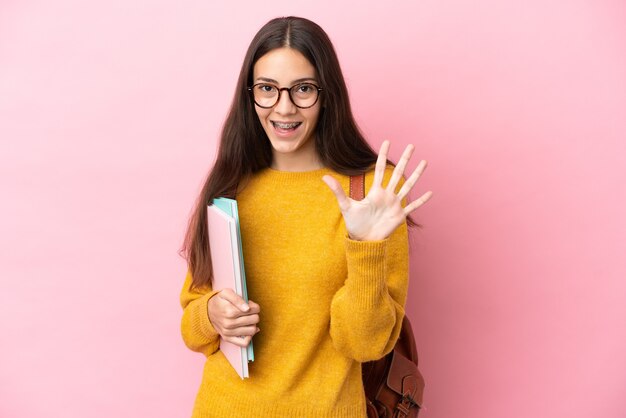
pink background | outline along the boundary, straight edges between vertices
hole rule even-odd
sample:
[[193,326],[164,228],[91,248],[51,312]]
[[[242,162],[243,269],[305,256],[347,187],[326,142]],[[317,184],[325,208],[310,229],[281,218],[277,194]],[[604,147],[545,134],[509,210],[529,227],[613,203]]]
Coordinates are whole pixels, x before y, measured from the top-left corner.
[[620,0],[431,0],[348,4],[336,1],[255,3],[163,0],[88,2],[76,0],[38,1],[3,0],[0,4],[0,417],[189,417],[204,359],[186,348],[180,337],[178,296],[186,269],[178,253],[189,211],[213,158],[217,135],[226,114],[245,49],[257,29],[271,17],[296,13],[322,24],[335,43],[351,93],[356,117],[374,147],[391,138],[394,159],[410,141],[417,146],[416,156],[431,163],[417,191],[434,190],[434,199],[416,215],[425,228],[412,234],[412,280],[407,310],[413,321],[427,385],[425,418],[626,417],[623,395],[626,379],[626,264],[624,260],[626,152],[626,4]]

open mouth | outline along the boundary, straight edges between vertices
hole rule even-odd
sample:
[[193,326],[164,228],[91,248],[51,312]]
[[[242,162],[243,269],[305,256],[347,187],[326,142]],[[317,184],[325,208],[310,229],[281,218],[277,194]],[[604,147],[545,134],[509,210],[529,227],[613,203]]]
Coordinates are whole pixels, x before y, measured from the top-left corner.
[[282,131],[286,131],[286,132],[295,130],[296,129],[303,123],[301,122],[288,122],[290,123],[281,122],[271,121],[272,124],[275,129]]

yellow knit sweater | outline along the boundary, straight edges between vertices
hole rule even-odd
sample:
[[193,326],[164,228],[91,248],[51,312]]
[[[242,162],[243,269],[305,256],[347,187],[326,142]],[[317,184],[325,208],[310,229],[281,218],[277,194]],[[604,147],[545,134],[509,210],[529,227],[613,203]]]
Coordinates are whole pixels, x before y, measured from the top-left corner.
[[[378,359],[391,350],[399,334],[403,315],[408,283],[408,242],[406,224],[402,225],[384,241],[362,242],[349,240],[335,196],[320,178],[329,173],[340,181],[347,195],[350,179],[329,169],[293,173],[266,169],[253,176],[237,197],[249,298],[261,306],[259,327],[261,331],[254,337],[255,362],[250,363],[250,379],[242,380],[219,350],[219,336],[208,319],[207,302],[215,292],[211,288],[190,291],[191,276],[187,275],[180,298],[183,311],[181,327],[184,342],[192,350],[201,352],[207,357],[202,380],[193,411],[193,417],[365,418],[366,414],[360,362]],[[366,175],[366,191],[370,186],[374,176],[372,171]],[[392,172],[388,167],[384,185]]]

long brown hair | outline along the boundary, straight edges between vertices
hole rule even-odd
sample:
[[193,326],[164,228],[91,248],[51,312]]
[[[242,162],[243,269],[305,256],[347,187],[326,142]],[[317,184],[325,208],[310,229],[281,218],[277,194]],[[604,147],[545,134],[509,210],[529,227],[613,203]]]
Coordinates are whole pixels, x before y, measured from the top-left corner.
[[316,69],[323,92],[323,103],[316,127],[315,140],[316,149],[323,164],[341,174],[350,175],[363,173],[376,163],[377,155],[365,140],[353,118],[346,86],[334,48],[329,38],[320,26],[309,20],[297,17],[282,17],[271,20],[260,29],[253,39],[246,53],[238,80],[233,101],[222,131],[215,164],[209,173],[195,205],[188,227],[181,252],[186,259],[193,278],[192,287],[199,288],[210,284],[212,273],[207,226],[207,206],[215,197],[227,197],[234,198],[239,184],[253,173],[270,166],[272,159],[272,150],[270,142],[259,120],[247,88],[251,86],[254,65],[263,55],[276,48],[287,47],[295,49],[304,55]]

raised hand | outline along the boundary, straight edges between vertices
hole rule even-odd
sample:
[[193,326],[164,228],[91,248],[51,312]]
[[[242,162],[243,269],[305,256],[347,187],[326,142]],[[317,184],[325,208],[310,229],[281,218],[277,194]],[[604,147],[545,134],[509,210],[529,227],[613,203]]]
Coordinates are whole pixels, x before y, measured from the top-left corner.
[[414,150],[413,144],[407,146],[394,170],[387,186],[383,188],[382,184],[390,142],[385,140],[381,146],[376,164],[373,183],[366,197],[359,202],[346,196],[338,181],[330,175],[323,176],[323,180],[330,188],[336,197],[345,222],[350,239],[363,241],[380,240],[387,238],[397,227],[403,223],[408,215],[429,200],[432,195],[431,191],[426,192],[420,197],[403,208],[401,202],[411,190],[425,169],[428,162],[422,160],[397,193],[395,191]]
[[258,326],[260,309],[259,305],[251,301],[246,302],[231,289],[224,289],[209,299],[208,306],[208,312],[209,318],[213,326],[223,339],[242,347],[246,347],[250,342],[253,336],[259,331]]

